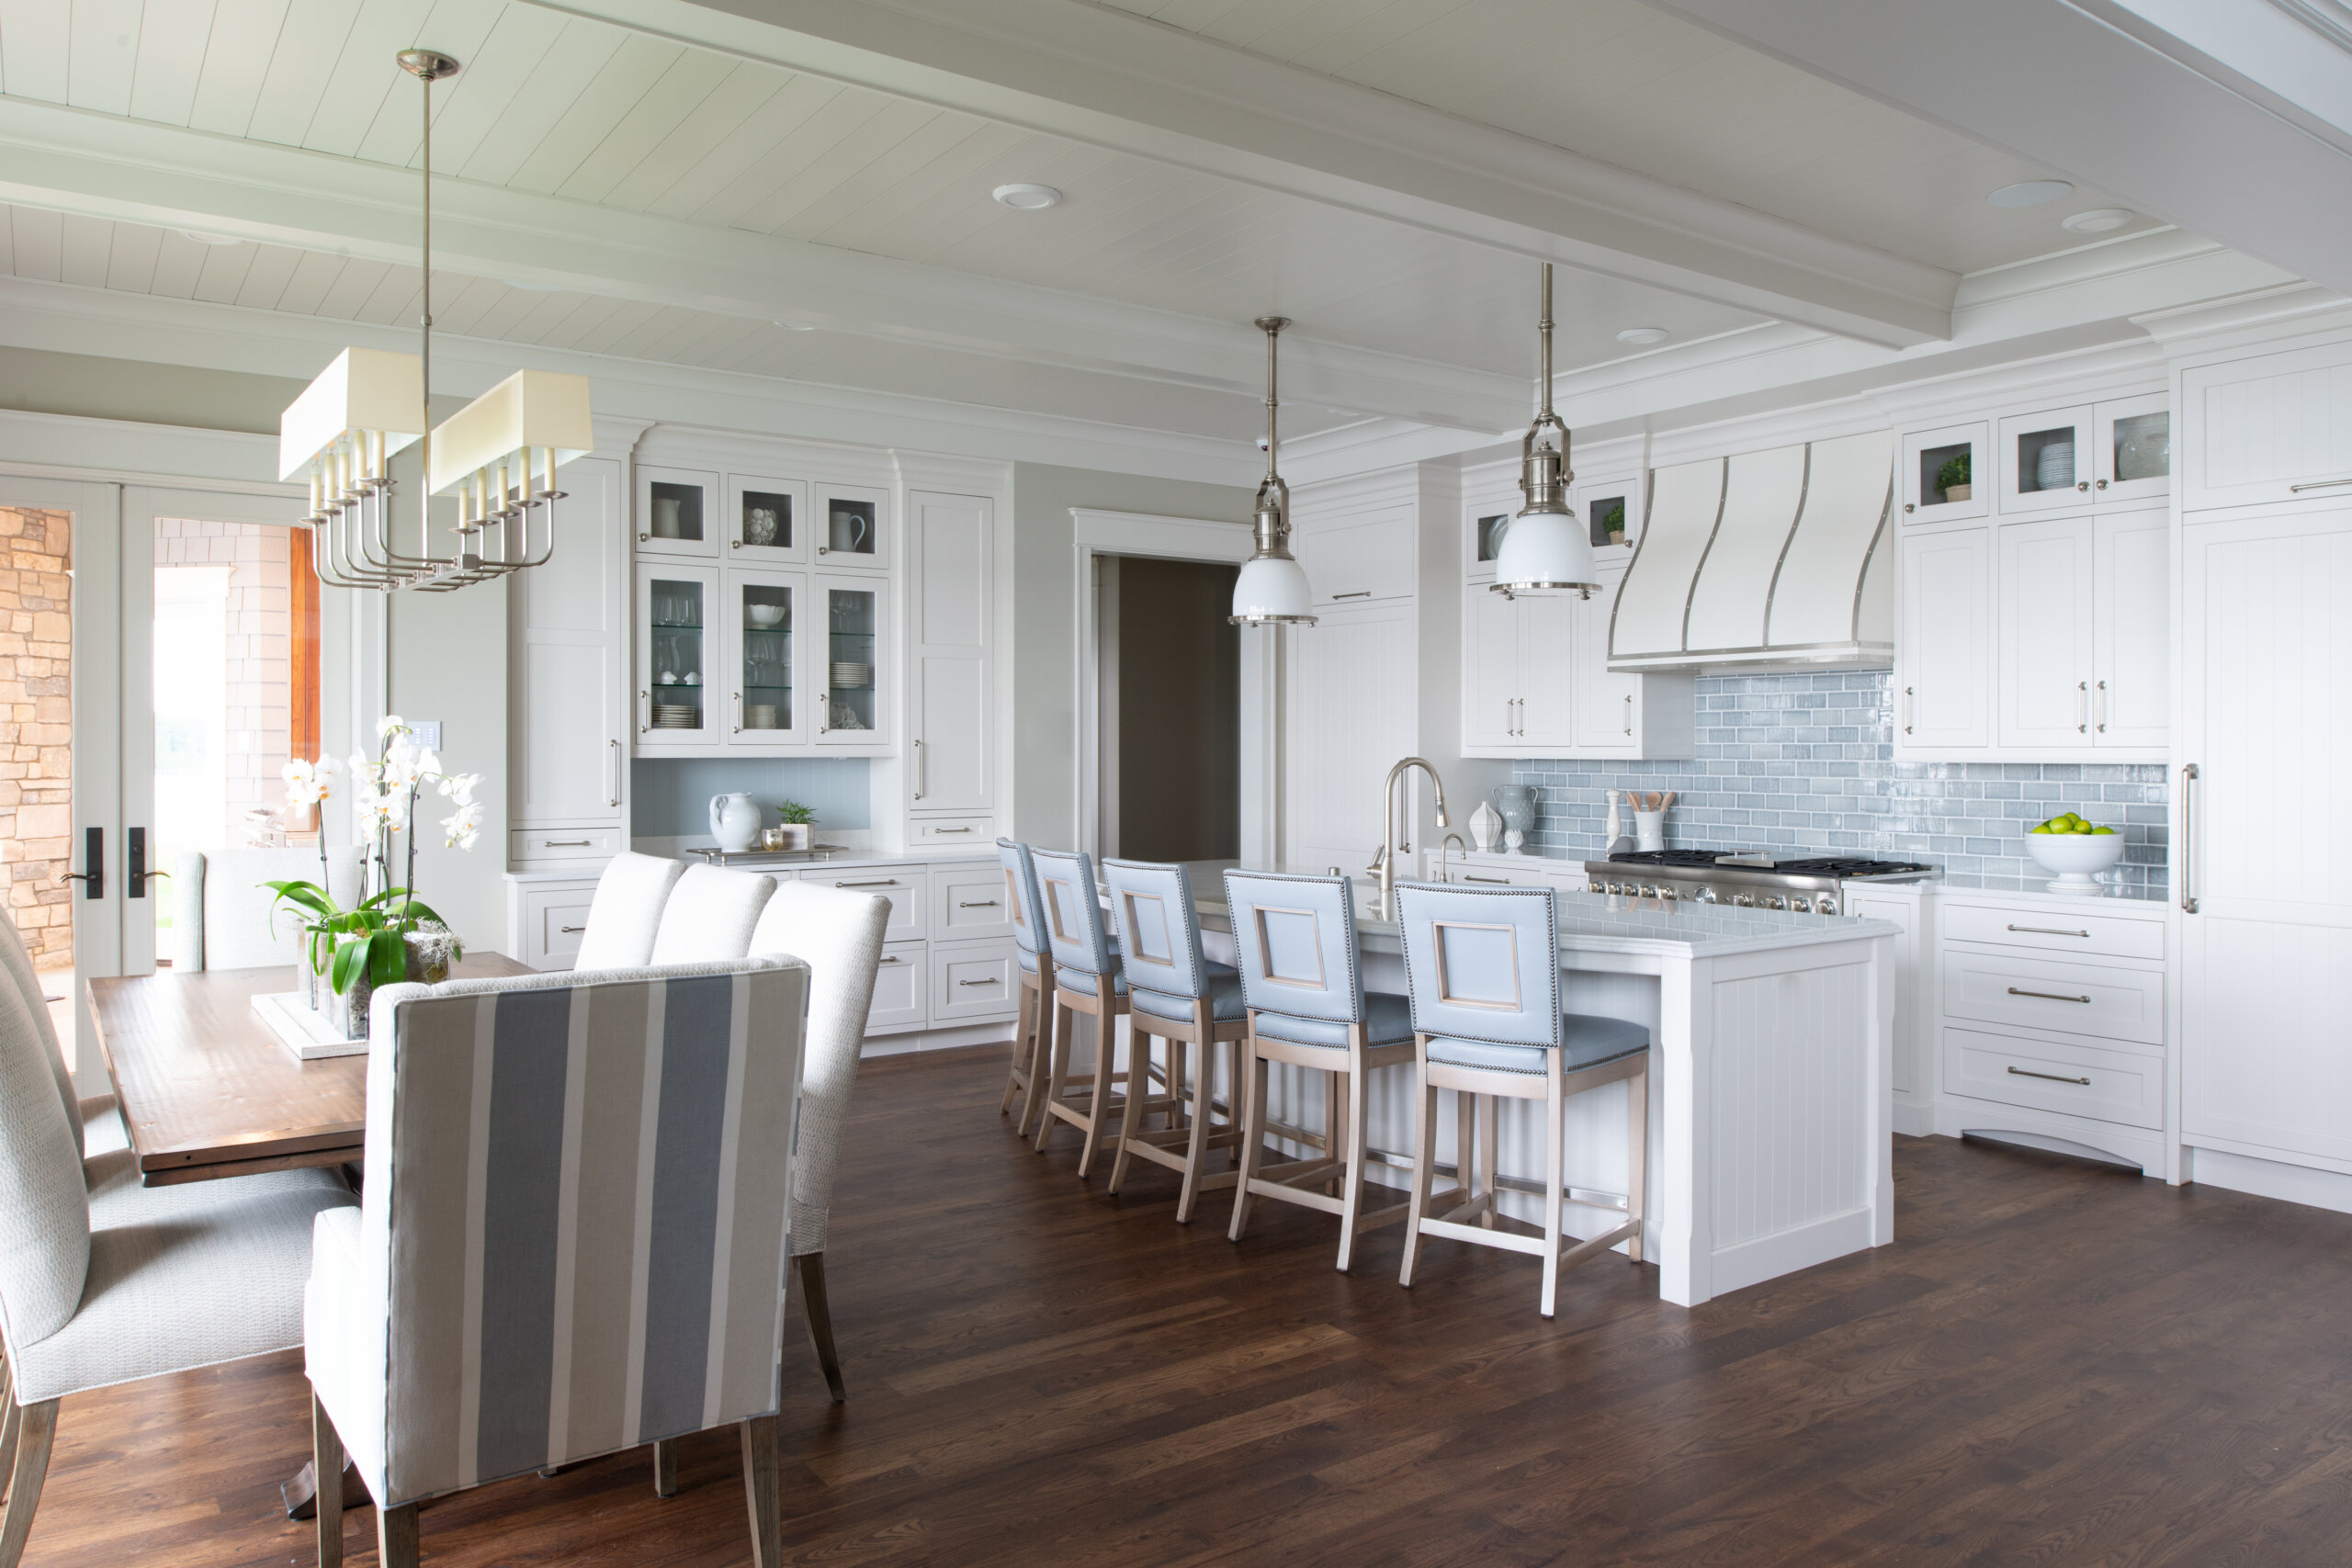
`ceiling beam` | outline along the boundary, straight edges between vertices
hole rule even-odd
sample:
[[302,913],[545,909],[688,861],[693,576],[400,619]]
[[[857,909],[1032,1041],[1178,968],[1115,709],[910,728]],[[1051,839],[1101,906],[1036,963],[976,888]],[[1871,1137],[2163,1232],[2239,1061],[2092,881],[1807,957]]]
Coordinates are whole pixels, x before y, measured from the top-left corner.
[[[805,325],[895,341],[1261,398],[1264,339],[1247,323],[1210,321],[919,264],[438,176],[434,183],[434,265],[455,272]],[[413,265],[417,263],[419,178],[413,171],[17,98],[0,97],[0,201]],[[1296,400],[1457,429],[1492,433],[1524,420],[1529,392],[1520,378],[1286,333],[1283,369],[1286,390]]]
[[1083,0],[528,0],[550,9],[1213,175],[1895,349],[1947,337],[1955,275],[1639,175],[1624,169]]
[[[1655,7],[2117,197],[2145,212],[2340,292],[2352,292],[2352,158],[2312,126],[2196,68],[2198,51],[2159,37],[2149,18],[2165,12],[2143,1],[2131,8],[2107,0],[1977,0],[1957,6],[1947,0],[1648,0]],[[2324,57],[2336,47],[2312,32],[2307,49]]]

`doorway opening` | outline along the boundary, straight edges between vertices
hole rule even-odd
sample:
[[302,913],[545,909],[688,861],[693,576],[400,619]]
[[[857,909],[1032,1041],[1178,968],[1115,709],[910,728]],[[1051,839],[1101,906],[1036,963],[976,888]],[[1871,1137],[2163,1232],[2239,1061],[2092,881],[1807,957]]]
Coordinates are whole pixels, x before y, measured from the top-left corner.
[[1104,854],[1158,862],[1235,861],[1242,854],[1240,632],[1227,619],[1238,567],[1229,563],[1098,553],[1095,558],[1101,850]]
[[74,956],[74,897],[77,885],[62,877],[74,868],[73,841],[72,578],[73,516],[69,511],[0,507],[0,540],[6,551],[5,580],[0,581],[0,713],[6,713],[9,742],[0,765],[0,890],[33,962],[53,1017],[71,1041]]

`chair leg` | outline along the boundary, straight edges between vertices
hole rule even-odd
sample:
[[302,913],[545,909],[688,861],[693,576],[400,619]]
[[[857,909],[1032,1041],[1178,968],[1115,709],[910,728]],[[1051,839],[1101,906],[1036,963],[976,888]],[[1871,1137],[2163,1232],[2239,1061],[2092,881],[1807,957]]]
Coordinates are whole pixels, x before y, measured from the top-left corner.
[[12,1385],[5,1397],[5,1406],[0,1406],[0,1480],[12,1474],[22,1427],[22,1412],[14,1401]]
[[[1196,1009],[1196,1021],[1202,1021],[1202,1036],[1187,1122],[1189,1135],[1176,1218],[1178,1224],[1189,1224],[1202,1178],[1210,1130],[1213,1066],[1216,1054],[1212,1025],[1205,1021],[1206,1007]],[[1171,1087],[1171,1097],[1181,1097],[1182,1081]],[[1180,1057],[1184,1054],[1181,1043],[1174,1047]]]
[[654,1488],[657,1497],[664,1499],[673,1498],[678,1494],[677,1469],[677,1444],[674,1438],[656,1439],[652,1446],[653,1456]]
[[[1087,1177],[1093,1156],[1101,1145],[1107,1101],[1114,1075],[1117,1043],[1115,1022],[1102,987],[1098,988],[1098,1009],[1094,1016],[1095,1050],[1091,1088],[1077,1174],[1081,1180]],[[1130,1072],[1135,1071],[1134,1050],[1130,1047]]]
[[419,1568],[421,1558],[421,1529],[420,1505],[411,1504],[390,1508],[379,1507],[378,1525],[379,1568]]
[[1627,1079],[1629,1109],[1628,1147],[1629,1151],[1628,1220],[1633,1227],[1627,1242],[1628,1261],[1637,1265],[1643,1260],[1643,1226],[1645,1206],[1648,1075],[1646,1069]]
[[1349,1270],[1363,1213],[1366,1160],[1364,1155],[1367,1141],[1365,1077],[1363,1051],[1360,1047],[1352,1053],[1353,1068],[1341,1084],[1341,1111],[1345,1121],[1334,1123],[1334,1136],[1344,1136],[1346,1150],[1341,1212],[1341,1235],[1337,1267],[1341,1273]]
[[805,1314],[815,1350],[833,1404],[845,1403],[845,1393],[829,1312],[822,1251],[797,1255],[793,1261],[799,1278]]
[[1241,1130],[1240,1136],[1241,1158],[1236,1186],[1236,1196],[1228,1229],[1228,1240],[1238,1243],[1244,1233],[1251,1202],[1250,1184],[1257,1175],[1268,1090],[1267,1064],[1245,1042],[1241,1047],[1236,1089],[1240,1104]]
[[[1128,1067],[1118,1147],[1105,1191],[1116,1195],[1130,1164],[1130,1151],[1143,1121],[1142,1108],[1149,1097],[1149,1064],[1153,1036],[1131,1023]],[[1175,1051],[1172,1043],[1170,1055],[1172,1071]]]
[[[1424,1055],[1415,1067],[1421,1080],[1415,1097],[1414,1160],[1399,1280],[1400,1286],[1410,1288],[1421,1238],[1420,1226],[1428,1206],[1436,1149],[1434,1126],[1438,1111],[1438,1089],[1426,1082],[1427,1063]],[[1464,1161],[1463,1152],[1457,1148],[1457,1170]]]
[[1494,1229],[1499,1201],[1498,1122],[1499,1097],[1491,1095],[1475,1095],[1481,1191],[1484,1195],[1484,1205],[1476,1219],[1482,1228]]
[[1033,1074],[1033,1087],[1043,1077],[1046,1085],[1035,1136],[1036,1152],[1042,1155],[1047,1148],[1057,1120],[1053,1111],[1061,1098],[1070,1048],[1070,1027],[1063,1022],[1067,1016],[1074,1026],[1075,1017],[1061,1005],[1057,987],[1044,994],[1048,1020],[1046,1048],[1050,1065],[1050,1074]]
[[[319,1568],[342,1568],[344,1538],[343,1501],[340,1485],[329,1485],[317,1495],[315,1517]],[[313,1473],[339,1478],[345,1461],[341,1440],[326,1410],[314,1393],[312,1402]]]
[[780,1478],[780,1420],[775,1416],[752,1417],[741,1423],[742,1462],[755,1568],[780,1568],[782,1558],[782,1513]]
[[22,1408],[18,1414],[19,1430],[6,1504],[5,1517],[0,1517],[0,1568],[18,1568],[40,1500],[51,1450],[59,1402],[51,1400]]
[[1008,1113],[1017,1092],[1023,1085],[1023,1078],[1034,1075],[1035,1066],[1030,1032],[1033,994],[1030,987],[1016,981],[1018,995],[1015,1034],[1012,1043],[1012,1058],[1004,1091],[1000,1107],[1001,1117]]
[[1545,1102],[1544,1234],[1540,1315],[1549,1320],[1555,1315],[1557,1283],[1559,1279],[1564,1193],[1563,1152],[1565,1097],[1556,1051],[1549,1075],[1549,1092]]
[[1029,1006],[1030,1029],[1033,1042],[1028,1083],[1015,1133],[1026,1138],[1036,1130],[1035,1124],[1042,1118],[1051,1066],[1051,1021],[1049,1010],[1053,998],[1051,990],[1043,983],[1032,992]]

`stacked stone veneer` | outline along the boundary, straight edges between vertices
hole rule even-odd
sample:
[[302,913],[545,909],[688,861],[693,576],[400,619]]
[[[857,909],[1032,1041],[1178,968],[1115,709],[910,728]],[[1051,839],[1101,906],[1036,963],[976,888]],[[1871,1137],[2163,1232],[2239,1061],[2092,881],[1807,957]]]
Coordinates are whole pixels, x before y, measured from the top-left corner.
[[72,867],[71,519],[67,513],[0,508],[0,875],[8,911],[40,968],[65,967],[73,962],[71,897],[78,884],[58,882],[58,874]]
[[248,843],[246,814],[255,808],[277,809],[284,802],[283,769],[290,755],[292,651],[288,530],[274,526],[187,519],[158,518],[155,523],[154,560],[158,571],[185,567],[227,567],[230,572],[224,619],[224,732],[220,740],[224,786],[220,847],[235,848]]

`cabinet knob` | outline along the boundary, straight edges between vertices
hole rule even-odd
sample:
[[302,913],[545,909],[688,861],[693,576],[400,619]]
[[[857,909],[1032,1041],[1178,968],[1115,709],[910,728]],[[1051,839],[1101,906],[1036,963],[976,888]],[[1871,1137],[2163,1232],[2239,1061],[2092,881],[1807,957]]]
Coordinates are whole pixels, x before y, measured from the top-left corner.
[[2088,481],[2077,481],[2076,489],[2080,491],[2087,492],[2090,488]]
[[1905,513],[1909,513],[1915,512],[1916,508],[1914,503],[1906,502],[1904,506]]
[[2109,481],[2104,479],[2100,479],[2096,481],[2096,488],[2102,491],[2109,487]]
[[816,547],[816,553],[820,555],[830,554],[830,547],[822,544]]
[[650,537],[650,533],[639,533],[639,537],[640,543],[649,542]]
[[739,549],[742,547],[742,542],[739,539],[730,542],[730,549]]

